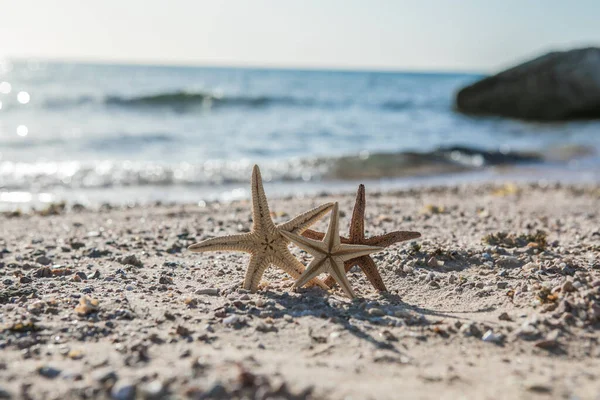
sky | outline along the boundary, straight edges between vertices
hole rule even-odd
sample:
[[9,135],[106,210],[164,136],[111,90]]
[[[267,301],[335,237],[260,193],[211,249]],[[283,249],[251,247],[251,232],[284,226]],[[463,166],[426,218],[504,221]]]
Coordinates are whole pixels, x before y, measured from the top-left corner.
[[0,58],[31,58],[110,62],[326,68],[462,71],[494,71],[548,51],[593,45],[600,46],[600,0],[504,0],[500,1],[478,0],[218,0],[211,1],[196,0],[0,0]]

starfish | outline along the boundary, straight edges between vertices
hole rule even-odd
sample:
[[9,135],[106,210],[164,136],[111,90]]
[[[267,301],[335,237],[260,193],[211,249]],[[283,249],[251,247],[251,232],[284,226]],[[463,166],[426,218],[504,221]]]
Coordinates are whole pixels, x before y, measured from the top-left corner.
[[[351,220],[349,232],[349,238],[341,237],[341,243],[349,244],[387,247],[395,243],[418,238],[422,235],[418,232],[406,231],[397,231],[369,238],[365,238],[364,225],[366,202],[365,197],[365,188],[363,184],[360,184],[357,193],[356,200]],[[378,271],[375,263],[369,255],[358,257],[345,261],[345,271],[348,272],[353,266],[358,265],[365,274],[374,288],[379,291],[387,291],[386,287]],[[310,230],[306,230],[302,236],[316,240],[320,240],[325,236],[323,233]],[[324,281],[331,288],[336,282],[332,275]]]
[[356,296],[346,276],[346,272],[344,268],[345,261],[373,253],[383,249],[379,247],[362,245],[342,244],[340,240],[339,229],[339,212],[338,203],[336,202],[331,213],[330,221],[328,229],[322,241],[313,240],[296,234],[283,231],[282,234],[296,245],[314,256],[314,258],[300,277],[295,283],[293,287],[300,287],[323,272],[328,272],[341,287],[348,297],[355,298]]
[[[256,164],[253,169],[251,182],[252,190],[252,215],[253,223],[251,232],[244,234],[233,235],[213,238],[191,245],[188,249],[193,252],[220,251],[238,251],[250,253],[250,258],[242,288],[255,292],[267,267],[272,264],[280,268],[296,279],[304,272],[304,265],[297,260],[290,252],[287,246],[289,241],[282,233],[291,232],[298,233],[302,232],[321,218],[332,208],[332,203],[322,205],[299,215],[285,223],[275,225],[271,218],[259,168]],[[321,280],[315,280],[310,283],[316,284],[324,288],[329,289]]]

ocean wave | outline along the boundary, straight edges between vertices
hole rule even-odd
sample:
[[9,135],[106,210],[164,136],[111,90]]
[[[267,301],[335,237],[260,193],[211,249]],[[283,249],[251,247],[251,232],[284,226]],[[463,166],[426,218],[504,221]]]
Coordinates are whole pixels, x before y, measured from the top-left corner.
[[[30,103],[28,107],[40,106],[46,110],[61,111],[86,107],[105,107],[136,111],[152,111],[161,109],[184,113],[200,110],[231,108],[261,109],[275,106],[290,107],[339,109],[357,106],[394,112],[406,110],[417,107],[429,108],[436,105],[427,103],[419,105],[410,100],[383,100],[378,102],[359,98],[334,99],[311,97],[264,95],[241,95],[213,93],[208,91],[195,91],[176,90],[145,95],[112,95],[100,96],[88,95],[57,97],[50,97],[42,100],[38,103]],[[4,102],[3,107],[4,112],[18,109],[23,106],[15,102]]]
[[261,96],[228,96],[218,95],[208,92],[196,92],[176,91],[150,95],[133,97],[109,96],[104,99],[105,104],[114,106],[144,108],[168,108],[185,111],[190,108],[208,108],[229,106],[234,107],[244,107],[257,108],[272,105],[283,105],[306,106],[311,105],[311,101],[291,97]]
[[17,149],[28,148],[59,147],[63,147],[83,149],[94,148],[92,149],[102,148],[119,149],[128,150],[133,147],[137,149],[141,146],[177,142],[176,138],[169,134],[163,133],[143,133],[134,135],[130,134],[111,135],[94,137],[90,138],[85,136],[71,136],[32,140],[12,140],[0,141],[0,148],[13,148]]
[[[198,186],[246,183],[252,167],[251,161],[209,161],[197,164],[187,163],[172,164],[153,162],[111,161],[97,162],[55,162],[21,163],[5,161],[0,163],[0,188],[12,190],[49,189],[58,187],[77,188],[100,188],[155,185],[163,186],[182,185]],[[424,153],[412,152],[362,154],[358,155],[332,158],[312,158],[265,162],[260,165],[266,181],[280,182],[375,179],[435,175],[453,172],[470,171],[488,166],[543,162],[543,155],[535,153],[498,152],[464,147],[447,147]]]

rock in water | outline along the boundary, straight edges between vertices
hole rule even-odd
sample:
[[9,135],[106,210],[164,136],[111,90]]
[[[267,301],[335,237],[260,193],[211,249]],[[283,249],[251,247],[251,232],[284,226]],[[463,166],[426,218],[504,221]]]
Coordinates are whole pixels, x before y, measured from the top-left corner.
[[477,82],[460,90],[456,97],[456,107],[458,111],[470,114],[493,115],[540,121],[557,121],[577,119],[593,119],[600,118],[600,48],[585,48],[561,52],[552,52]]

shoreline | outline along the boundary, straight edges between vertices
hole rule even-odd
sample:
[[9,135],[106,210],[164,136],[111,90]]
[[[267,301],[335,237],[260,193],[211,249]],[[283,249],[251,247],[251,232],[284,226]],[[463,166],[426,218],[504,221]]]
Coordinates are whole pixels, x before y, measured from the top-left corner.
[[[373,191],[382,192],[393,192],[405,190],[427,190],[431,188],[449,188],[455,186],[474,186],[485,185],[500,186],[508,184],[548,186],[557,185],[567,185],[589,186],[600,185],[600,171],[591,166],[586,166],[570,169],[562,165],[513,165],[490,167],[475,171],[394,178],[337,180],[309,182],[285,181],[271,182],[265,181],[265,190],[270,198],[301,198],[309,196],[332,195],[341,195],[353,193],[361,182]],[[46,208],[53,203],[65,203],[69,206],[75,205],[95,209],[107,204],[117,206],[141,206],[159,203],[164,204],[190,204],[218,202],[227,203],[249,199],[250,195],[246,181],[220,185],[155,185],[73,189],[57,188],[50,190],[36,191],[12,190],[0,187],[0,212]],[[119,198],[115,198],[115,193],[119,193]]]
[[[390,293],[376,294],[360,271],[349,271],[349,281],[362,299],[350,302],[337,289],[330,293],[317,288],[289,291],[293,281],[272,267],[267,270],[261,290],[253,294],[239,289],[248,257],[242,253],[192,253],[185,250],[190,243],[214,236],[244,232],[251,226],[248,200],[225,203],[146,205],[57,210],[57,215],[23,214],[12,218],[0,213],[0,270],[2,274],[0,347],[4,355],[0,372],[0,390],[19,398],[101,398],[166,398],[167,394],[187,398],[264,398],[277,395],[303,399],[396,398],[398,392],[409,398],[521,398],[564,397],[593,398],[600,389],[600,230],[600,185],[470,183],[466,185],[426,187],[379,191],[367,184],[366,229],[369,236],[396,230],[420,230],[422,238],[390,247],[373,256]],[[345,195],[320,193],[312,197],[268,197],[275,222],[282,222],[307,209],[329,201],[340,201],[340,233],[345,234],[355,198],[350,189]],[[292,246],[294,254],[306,265],[311,258]],[[313,227],[323,232],[328,218]]]

